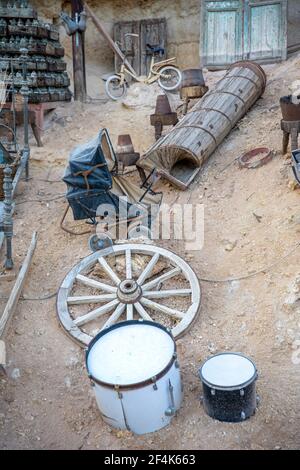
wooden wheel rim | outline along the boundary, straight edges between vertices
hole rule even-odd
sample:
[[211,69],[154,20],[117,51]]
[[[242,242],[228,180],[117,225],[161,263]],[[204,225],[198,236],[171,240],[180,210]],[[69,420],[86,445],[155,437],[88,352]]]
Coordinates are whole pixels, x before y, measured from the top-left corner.
[[[142,272],[137,281],[142,277],[140,285],[143,292],[142,297],[135,303],[122,303],[117,297],[118,284],[115,278],[115,286],[109,286],[110,292],[114,291],[116,300],[110,297],[105,307],[110,303],[112,307],[108,310],[110,323],[106,326],[104,325],[98,332],[124,318],[124,309],[128,320],[128,309],[133,309],[127,305],[133,305],[135,312],[139,314],[140,318],[149,319],[147,308],[159,305],[169,312],[165,314],[169,316],[171,311],[183,314],[179,323],[171,329],[173,335],[175,339],[183,335],[196,319],[200,309],[201,297],[201,288],[197,277],[194,271],[182,258],[170,251],[154,245],[138,244],[121,244],[96,252],[85,258],[71,269],[61,284],[57,297],[57,314],[60,322],[66,332],[78,343],[83,347],[89,345],[93,337],[80,329],[80,322],[94,311],[73,320],[69,310],[70,296],[75,282],[81,274],[91,268],[99,262],[112,255],[125,255],[125,262],[126,278],[131,278],[131,272],[128,268],[127,259],[130,258],[130,267],[132,262],[131,255],[136,254],[153,256]],[[188,291],[191,298],[189,307],[184,313],[152,301],[151,298],[164,298],[164,292],[172,292],[174,296],[184,295],[184,291]],[[179,274],[183,275],[190,285],[188,289],[173,288],[175,290],[163,289],[159,292],[151,289],[167,279],[171,279]],[[153,268],[160,257],[170,262],[170,269],[164,275],[156,274],[149,281],[148,277],[151,273],[151,264]],[[148,274],[143,280],[143,274],[148,270]],[[161,281],[160,277],[170,275]],[[110,320],[115,315],[116,321]],[[142,288],[149,283],[150,287]],[[113,271],[114,276],[119,277]],[[121,281],[126,280],[122,277]],[[153,291],[158,297],[154,296]]]

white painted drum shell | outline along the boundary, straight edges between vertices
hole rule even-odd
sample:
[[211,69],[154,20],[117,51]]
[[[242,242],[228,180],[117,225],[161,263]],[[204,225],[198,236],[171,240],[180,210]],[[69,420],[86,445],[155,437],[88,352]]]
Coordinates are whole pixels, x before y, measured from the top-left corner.
[[[182,387],[180,371],[176,360],[164,376],[157,380],[156,384],[157,390],[155,390],[152,383],[143,387],[124,390],[120,390],[122,397],[120,400],[118,393],[115,389],[111,388],[95,383],[94,388],[97,404],[104,421],[115,428],[124,429],[129,429],[136,434],[144,434],[156,431],[170,424],[172,417],[165,414],[166,410],[172,406],[169,385],[169,380],[173,387],[174,402],[176,411],[179,409],[182,401]],[[127,427],[124,418],[124,413],[126,418]]]

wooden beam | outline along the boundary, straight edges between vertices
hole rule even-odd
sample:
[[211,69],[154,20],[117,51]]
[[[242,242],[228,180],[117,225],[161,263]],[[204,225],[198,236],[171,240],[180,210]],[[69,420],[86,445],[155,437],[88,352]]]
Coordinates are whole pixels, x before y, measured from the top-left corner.
[[[95,26],[100,33],[106,40],[109,46],[119,58],[123,61],[124,59],[124,55],[117,44],[115,43],[108,33],[107,33],[102,24],[93,11],[87,4],[88,3],[84,2],[84,7],[86,11],[92,20]],[[126,58],[125,60],[125,64],[128,69],[133,73],[135,74],[135,72],[133,68]]]
[[[86,95],[87,91],[86,86],[85,56],[84,49],[84,32],[76,31],[72,36],[73,65],[74,92],[74,99],[77,101],[86,102]],[[72,15],[72,19],[76,22],[76,17],[79,19],[80,14],[83,10],[83,4],[82,0],[71,0]]]
[[5,308],[3,313],[0,319],[0,337],[2,337],[7,328],[8,324],[12,317],[17,305],[26,278],[37,243],[37,234],[38,233],[34,232],[27,254],[21,269],[18,275],[17,280],[12,290]]
[[4,369],[6,364],[6,349],[5,342],[1,340],[0,341],[0,373],[2,368]]

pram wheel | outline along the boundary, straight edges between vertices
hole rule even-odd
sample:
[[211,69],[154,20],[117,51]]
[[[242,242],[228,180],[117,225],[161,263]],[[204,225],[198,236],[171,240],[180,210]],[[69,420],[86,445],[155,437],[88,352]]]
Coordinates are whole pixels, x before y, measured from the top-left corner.
[[95,234],[90,237],[89,240],[88,244],[91,251],[94,252],[107,248],[111,247],[113,244],[111,237],[107,234],[104,233],[99,235]]
[[152,233],[150,229],[146,226],[138,224],[129,229],[128,232],[128,238],[129,240],[143,237],[144,238],[152,239]]

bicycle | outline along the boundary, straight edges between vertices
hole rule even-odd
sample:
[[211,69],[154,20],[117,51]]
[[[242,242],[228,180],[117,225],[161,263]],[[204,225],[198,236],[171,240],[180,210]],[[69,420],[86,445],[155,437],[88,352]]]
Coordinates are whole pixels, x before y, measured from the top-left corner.
[[[179,86],[182,79],[182,74],[178,67],[174,65],[176,61],[176,57],[156,62],[155,61],[155,55],[164,55],[164,49],[159,46],[153,46],[149,44],[146,44],[147,48],[152,54],[150,69],[148,76],[138,76],[132,67],[130,70],[126,65],[126,54],[125,54],[121,65],[120,72],[113,75],[108,78],[105,85],[106,94],[114,101],[125,98],[129,84],[126,78],[126,74],[132,77],[135,81],[149,85],[157,81],[161,88],[167,91],[175,91]],[[139,34],[127,33],[124,37],[134,37],[138,38]]]

